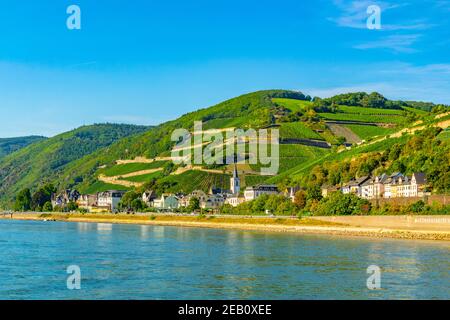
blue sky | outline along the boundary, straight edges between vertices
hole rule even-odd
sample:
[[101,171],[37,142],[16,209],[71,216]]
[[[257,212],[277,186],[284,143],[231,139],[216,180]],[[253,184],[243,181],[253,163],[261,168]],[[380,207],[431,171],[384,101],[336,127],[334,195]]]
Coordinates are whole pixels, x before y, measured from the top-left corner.
[[[85,124],[112,122],[143,124],[157,124],[202,107],[206,107],[235,96],[256,90],[278,88],[300,90],[311,95],[327,96],[350,91],[377,91],[392,99],[422,100],[450,104],[450,1],[412,0],[399,1],[295,0],[225,0],[122,1],[106,0],[0,0],[0,137],[40,134],[51,136]],[[370,30],[366,28],[367,7],[374,4],[381,6],[381,30]],[[67,7],[73,3],[81,8],[81,30],[67,30]]]

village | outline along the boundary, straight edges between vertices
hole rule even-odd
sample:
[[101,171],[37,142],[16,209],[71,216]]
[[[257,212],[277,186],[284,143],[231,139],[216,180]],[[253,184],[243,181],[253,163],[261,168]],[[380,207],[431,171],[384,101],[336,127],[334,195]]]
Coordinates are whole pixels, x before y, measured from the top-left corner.
[[[141,200],[149,210],[160,212],[170,212],[188,208],[194,198],[198,200],[199,209],[218,214],[224,205],[236,207],[243,203],[254,200],[263,195],[275,195],[280,194],[290,199],[294,202],[297,191],[302,190],[300,186],[288,187],[281,192],[276,185],[264,184],[247,187],[241,191],[241,180],[235,165],[230,182],[230,190],[224,190],[220,188],[211,187],[209,191],[196,190],[188,194],[178,193],[165,193],[158,195],[154,190],[147,190],[142,193]],[[377,176],[366,176],[354,179],[341,186],[329,186],[325,185],[321,187],[321,194],[325,198],[334,192],[340,192],[344,194],[353,194],[361,198],[369,200],[399,198],[416,198],[431,195],[427,190],[427,180],[424,173],[413,173],[410,177],[398,172],[390,175],[384,174]],[[78,208],[92,213],[109,212],[116,213],[121,210],[120,203],[126,191],[116,190],[110,190],[93,194],[81,194],[75,190],[66,190],[60,193],[52,195],[52,207],[67,208],[69,203],[75,203]]]

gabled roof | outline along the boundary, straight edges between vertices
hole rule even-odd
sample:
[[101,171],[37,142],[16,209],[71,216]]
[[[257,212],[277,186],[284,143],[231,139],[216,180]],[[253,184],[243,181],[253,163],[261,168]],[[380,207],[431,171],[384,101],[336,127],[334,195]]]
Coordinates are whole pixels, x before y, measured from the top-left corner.
[[148,198],[156,198],[157,196],[155,191],[153,190],[148,190],[144,192],[145,197]]
[[412,177],[414,177],[416,181],[417,184],[425,184],[427,181],[426,175],[424,173],[420,172],[416,173],[413,173]]
[[364,176],[359,178],[358,178],[354,180],[349,181],[349,184],[348,182],[347,186],[359,186],[361,185],[369,179],[369,176]]

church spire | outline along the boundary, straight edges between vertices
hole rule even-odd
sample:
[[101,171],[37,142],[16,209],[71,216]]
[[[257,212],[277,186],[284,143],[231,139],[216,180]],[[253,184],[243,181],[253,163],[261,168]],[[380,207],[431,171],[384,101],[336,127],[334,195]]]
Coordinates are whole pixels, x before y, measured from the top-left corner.
[[239,194],[240,190],[240,179],[239,179],[237,167],[236,162],[234,164],[233,176],[234,177],[230,178],[230,187],[232,194]]
[[234,179],[239,178],[238,176],[238,172],[236,163],[235,161],[234,166],[233,177]]

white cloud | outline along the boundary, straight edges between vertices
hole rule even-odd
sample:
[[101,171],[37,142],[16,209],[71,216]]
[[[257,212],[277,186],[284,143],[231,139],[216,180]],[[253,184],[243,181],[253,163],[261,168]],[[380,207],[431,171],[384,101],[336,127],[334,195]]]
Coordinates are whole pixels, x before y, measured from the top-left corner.
[[302,91],[312,96],[318,96],[324,98],[340,94],[354,92],[378,92],[389,99],[396,100],[403,100],[408,101],[412,100],[419,101],[428,101],[436,103],[450,104],[450,92],[438,86],[434,86],[432,83],[428,84],[419,83],[412,83],[408,85],[403,82],[382,82],[378,83],[374,82],[375,83],[367,83],[354,86],[342,87],[314,88],[305,89]]
[[369,49],[388,49],[393,51],[397,53],[412,53],[418,51],[412,47],[417,41],[421,36],[420,34],[408,34],[406,35],[393,35],[385,37],[381,39],[353,46],[353,48],[364,50]]
[[409,74],[413,75],[436,76],[447,77],[450,81],[450,64],[431,64],[416,66],[409,64],[398,64],[383,71],[386,73]]
[[397,62],[396,63],[388,62],[355,67],[355,69],[351,69],[349,72],[357,73],[364,77],[358,79],[356,84],[343,85],[339,86],[318,87],[302,88],[302,91],[313,96],[328,97],[343,93],[354,92],[378,92],[390,99],[397,100],[406,100],[429,101],[436,103],[450,104],[450,64],[437,64],[415,65],[409,63]]

